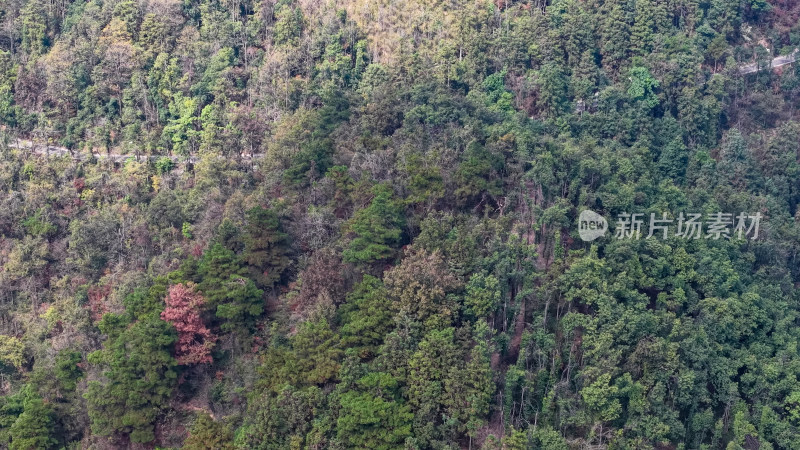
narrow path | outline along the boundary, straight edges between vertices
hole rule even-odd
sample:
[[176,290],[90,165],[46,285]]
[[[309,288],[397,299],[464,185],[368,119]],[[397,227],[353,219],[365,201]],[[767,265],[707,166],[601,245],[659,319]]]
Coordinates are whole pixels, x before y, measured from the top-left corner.
[[[10,148],[31,150],[35,155],[62,157],[67,156],[79,161],[89,160],[90,156],[96,159],[107,159],[117,163],[133,158],[137,160],[155,160],[167,157],[174,162],[185,162],[194,163],[199,159],[195,156],[152,155],[92,153],[91,155],[81,152],[74,153],[64,147],[38,144],[26,139],[14,139],[7,143]],[[754,73],[762,70],[771,69],[794,63],[800,54],[800,48],[796,48],[791,54],[776,57],[771,60],[769,66],[761,66],[757,63],[746,64],[739,67],[739,73],[743,75]],[[241,154],[241,160],[252,160],[261,158],[265,154],[258,153],[254,154]]]
[[[70,157],[78,161],[84,161],[93,158],[100,160],[104,159],[119,163],[132,158],[138,160],[155,160],[163,158],[167,158],[175,162],[184,162],[195,163],[199,158],[195,156],[157,155],[114,154],[102,153],[93,153],[90,155],[84,152],[70,152],[70,150],[64,147],[48,145],[40,145],[26,139],[15,139],[7,143],[7,146],[14,149],[27,150],[36,155],[51,157]],[[257,152],[256,154],[242,154],[240,159],[245,160],[259,159],[265,155]]]
[[796,62],[800,49],[795,49],[791,54],[777,57],[772,59],[768,67],[763,66],[759,68],[758,63],[752,63],[741,66],[739,69],[740,74],[748,74],[757,72],[760,70],[769,69],[778,67]]

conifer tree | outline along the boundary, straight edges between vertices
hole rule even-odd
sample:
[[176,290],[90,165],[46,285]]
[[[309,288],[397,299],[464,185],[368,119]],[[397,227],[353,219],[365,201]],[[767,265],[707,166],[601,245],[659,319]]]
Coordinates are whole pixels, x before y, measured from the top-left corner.
[[215,313],[217,318],[226,319],[222,324],[222,329],[228,331],[252,325],[254,319],[263,313],[264,306],[263,293],[247,275],[247,270],[242,264],[240,257],[217,242],[206,251],[201,260],[198,269],[198,276],[200,280],[197,286],[207,300],[209,306]]
[[128,434],[132,442],[143,443],[151,442],[155,438],[154,423],[161,409],[165,408],[177,381],[176,362],[172,355],[172,346],[175,341],[174,331],[171,326],[156,316],[148,316],[131,324],[125,316],[107,313],[98,326],[102,332],[108,336],[103,348],[90,354],[87,360],[103,369],[104,381],[90,381],[85,397],[87,401],[92,430],[97,435],[106,436],[116,433]]
[[245,246],[243,257],[244,261],[248,266],[250,276],[260,288],[270,288],[280,280],[289,264],[287,236],[281,229],[280,223],[277,215],[274,211],[260,207],[256,207],[248,211],[244,240]]
[[342,253],[344,261],[352,263],[370,263],[391,258],[395,253],[395,248],[401,241],[404,220],[399,202],[394,199],[391,188],[383,183],[373,188],[373,199],[368,207],[356,212],[348,227],[349,230],[354,236],[348,247]]
[[399,394],[400,387],[396,379],[387,373],[373,371],[357,381],[355,390],[346,392],[340,396],[341,411],[336,426],[338,440],[346,444],[349,448],[390,449],[401,447],[407,437],[411,437],[411,420],[414,416],[403,402]]
[[52,449],[57,448],[58,441],[55,434],[55,420],[53,408],[35,393],[30,385],[26,385],[20,394],[22,398],[22,411],[7,431],[10,438],[9,449],[14,450],[45,449]]
[[627,10],[627,2],[623,0],[614,0],[605,3],[603,7],[607,10],[604,21],[601,26],[601,51],[603,58],[603,66],[610,68],[612,72],[616,72],[620,70],[621,66],[627,59],[630,42],[629,12]]
[[387,307],[388,298],[386,290],[381,280],[366,274],[361,283],[355,286],[352,292],[347,295],[347,301],[340,309],[343,323],[341,329],[343,347],[354,348],[360,357],[367,358],[376,354],[378,349],[383,342],[384,336],[389,333],[392,327],[392,316],[390,311]]

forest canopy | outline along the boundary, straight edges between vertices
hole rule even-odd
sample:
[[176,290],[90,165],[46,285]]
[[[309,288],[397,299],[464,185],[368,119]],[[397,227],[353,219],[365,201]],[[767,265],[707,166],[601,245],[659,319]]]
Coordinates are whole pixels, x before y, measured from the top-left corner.
[[[0,446],[14,450],[76,448],[291,449],[798,449],[800,441],[800,63],[792,63],[800,43],[800,3],[787,0],[338,0],[6,0],[0,3]],[[590,242],[579,234],[579,216],[585,209],[607,218],[612,228],[620,214],[675,219],[681,214],[749,214],[761,220],[757,236],[686,239],[671,233],[617,239],[612,233]],[[782,55],[788,63],[772,69],[769,61]]]

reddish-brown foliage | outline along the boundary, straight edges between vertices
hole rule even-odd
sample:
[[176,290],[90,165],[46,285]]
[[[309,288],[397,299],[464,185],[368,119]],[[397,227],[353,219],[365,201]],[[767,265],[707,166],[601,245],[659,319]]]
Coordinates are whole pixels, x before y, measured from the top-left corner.
[[84,189],[86,184],[85,182],[85,178],[81,177],[77,178],[73,181],[73,185],[78,193],[81,193]]
[[315,253],[311,258],[307,267],[301,274],[302,283],[300,287],[298,295],[291,299],[289,305],[293,312],[302,314],[312,310],[321,301],[326,298],[336,304],[342,303],[346,290],[344,275],[345,270],[340,259],[335,254],[323,250]]
[[161,314],[162,319],[173,324],[178,332],[178,340],[175,347],[175,355],[178,363],[184,365],[212,362],[211,351],[217,338],[204,324],[200,314],[201,308],[205,300],[199,293],[195,292],[192,285],[177,284],[170,286],[166,299],[166,307]]
[[96,321],[100,320],[105,313],[108,312],[108,305],[106,304],[106,300],[111,291],[111,285],[106,285],[102,286],[93,286],[89,288],[87,293],[89,309],[90,309],[92,319]]
[[205,245],[202,243],[197,243],[191,248],[190,252],[192,255],[199,258],[202,254],[204,250]]
[[769,0],[772,7],[770,14],[770,18],[785,44],[789,44],[790,40],[790,33],[792,29],[800,20],[800,3],[795,0]]

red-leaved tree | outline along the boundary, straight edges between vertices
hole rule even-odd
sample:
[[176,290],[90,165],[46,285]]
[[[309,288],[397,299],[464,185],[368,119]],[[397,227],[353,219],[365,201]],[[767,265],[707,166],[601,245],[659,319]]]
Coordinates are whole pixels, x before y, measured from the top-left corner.
[[162,319],[173,324],[178,332],[178,340],[175,347],[176,359],[179,364],[186,365],[212,362],[211,351],[217,338],[204,324],[200,315],[200,311],[205,300],[199,293],[195,292],[193,285],[178,284],[170,286],[165,300],[166,306],[161,315]]
[[87,294],[88,300],[88,304],[91,314],[92,319],[95,321],[99,321],[105,313],[109,311],[106,301],[111,291],[111,285],[108,284],[103,286],[91,286],[88,290]]

